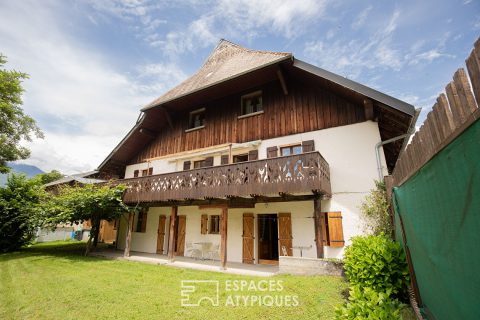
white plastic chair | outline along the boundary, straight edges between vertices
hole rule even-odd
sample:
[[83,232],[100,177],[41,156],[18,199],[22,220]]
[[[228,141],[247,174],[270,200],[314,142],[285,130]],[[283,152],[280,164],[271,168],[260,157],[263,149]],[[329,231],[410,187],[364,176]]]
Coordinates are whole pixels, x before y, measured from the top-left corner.
[[209,259],[214,260],[220,260],[219,249],[220,251],[220,245],[218,244],[216,244],[211,247],[212,248],[208,251],[208,255]]

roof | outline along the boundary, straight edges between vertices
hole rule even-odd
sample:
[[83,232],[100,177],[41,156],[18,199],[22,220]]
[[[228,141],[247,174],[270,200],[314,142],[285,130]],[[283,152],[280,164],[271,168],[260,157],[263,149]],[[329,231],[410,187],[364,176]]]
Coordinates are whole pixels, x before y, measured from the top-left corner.
[[295,67],[310,73],[346,88],[354,91],[363,95],[400,111],[411,116],[415,115],[415,110],[414,106],[403,101],[366,86],[357,82],[328,71],[295,58],[293,65]]
[[105,182],[105,180],[98,179],[86,178],[80,177],[76,175],[71,175],[73,176],[67,176],[58,180],[45,184],[45,187],[49,187],[57,185],[66,184],[72,182],[77,182],[81,184],[95,184]]
[[193,75],[183,82],[152,102],[141,110],[144,111],[154,107],[181,97],[209,87],[221,82],[228,80],[264,67],[293,57],[291,53],[263,51],[253,50],[245,48],[226,40],[222,39],[207,59],[201,68]]

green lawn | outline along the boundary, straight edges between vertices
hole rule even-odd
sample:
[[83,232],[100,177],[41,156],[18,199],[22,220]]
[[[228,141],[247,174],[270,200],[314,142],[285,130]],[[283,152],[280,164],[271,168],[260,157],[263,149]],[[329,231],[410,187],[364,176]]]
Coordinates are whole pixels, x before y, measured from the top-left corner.
[[[19,252],[0,255],[0,319],[252,319],[333,319],[335,306],[342,302],[341,292],[347,285],[342,278],[325,276],[307,277],[283,275],[267,278],[240,276],[175,268],[124,261],[118,261],[82,256],[84,243],[57,242],[45,244],[38,244]],[[220,306],[216,307],[203,303],[198,307],[181,307],[181,280],[218,280],[220,285]],[[267,304],[272,303],[272,299],[283,302],[286,296],[298,296],[298,306],[258,306],[246,306],[241,302],[233,307],[231,303],[237,294],[250,299],[254,296],[260,296]],[[259,283],[260,280],[275,280],[276,292],[252,291],[226,291],[225,280],[246,280],[247,284],[265,288],[266,281]],[[198,291],[202,294],[215,296],[215,289],[211,287]],[[276,280],[280,281],[282,289]],[[273,297],[267,299],[265,295]],[[230,300],[230,305],[225,305]]]

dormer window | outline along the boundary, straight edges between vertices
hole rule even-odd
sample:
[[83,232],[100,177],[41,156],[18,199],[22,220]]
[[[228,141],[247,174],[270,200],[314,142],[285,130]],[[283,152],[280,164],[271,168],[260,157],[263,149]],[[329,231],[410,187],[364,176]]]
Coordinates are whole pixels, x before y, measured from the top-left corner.
[[241,114],[242,116],[254,114],[258,113],[263,112],[262,91],[256,91],[242,96],[241,99]]
[[194,129],[203,128],[205,124],[205,108],[201,108],[190,112],[189,117],[189,129]]

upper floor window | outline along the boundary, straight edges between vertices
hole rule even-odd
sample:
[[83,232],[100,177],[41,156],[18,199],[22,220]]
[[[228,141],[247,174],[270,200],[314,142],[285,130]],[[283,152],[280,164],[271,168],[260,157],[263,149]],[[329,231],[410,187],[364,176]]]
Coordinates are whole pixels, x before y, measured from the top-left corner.
[[139,170],[134,170],[134,178],[138,177],[139,175]]
[[248,154],[242,154],[238,155],[234,155],[233,158],[233,163],[236,163],[245,162],[249,160]]
[[257,91],[252,93],[244,95],[241,98],[241,115],[246,115],[263,111],[262,92],[263,91]]
[[205,108],[203,108],[190,112],[189,117],[189,129],[192,129],[204,127],[205,123]]
[[294,145],[290,146],[280,147],[281,155],[282,156],[286,156],[300,154],[302,153],[302,145]]
[[147,169],[142,170],[142,176],[148,176],[153,174],[153,169],[152,167]]

